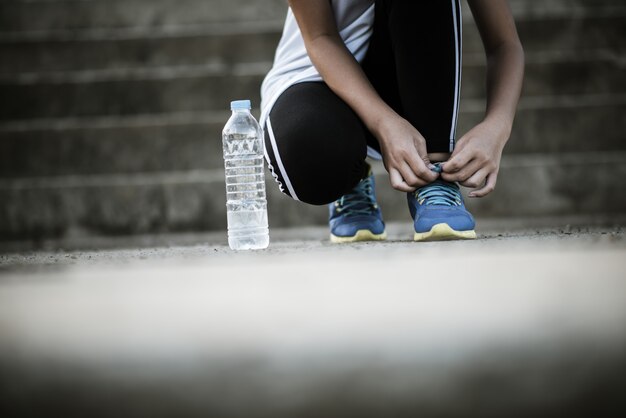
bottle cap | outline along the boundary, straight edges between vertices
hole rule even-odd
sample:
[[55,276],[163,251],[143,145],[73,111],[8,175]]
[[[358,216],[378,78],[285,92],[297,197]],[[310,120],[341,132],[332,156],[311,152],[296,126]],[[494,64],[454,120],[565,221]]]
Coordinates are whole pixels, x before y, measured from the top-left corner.
[[231,110],[245,109],[250,110],[251,108],[251,101],[249,100],[238,100],[236,101],[232,101],[231,104]]

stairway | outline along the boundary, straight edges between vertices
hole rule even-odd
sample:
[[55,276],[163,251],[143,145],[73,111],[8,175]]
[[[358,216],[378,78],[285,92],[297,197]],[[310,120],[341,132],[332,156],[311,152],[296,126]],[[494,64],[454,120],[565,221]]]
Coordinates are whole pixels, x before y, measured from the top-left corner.
[[[3,0],[0,4],[0,240],[52,238],[85,234],[109,235],[225,229],[226,218],[220,131],[229,114],[229,100],[248,97],[258,106],[260,82],[270,66],[286,10],[284,0]],[[620,0],[511,0],[526,55],[526,81],[512,137],[506,149],[496,191],[488,198],[467,203],[478,218],[500,216],[607,215],[626,212],[626,117],[626,5]],[[484,58],[478,32],[465,8],[463,86],[459,134],[480,120],[484,107]],[[281,195],[268,174],[270,227],[285,227],[325,223],[326,208],[303,205]],[[377,170],[381,206],[388,220],[408,220],[404,196],[391,190],[380,166]]]

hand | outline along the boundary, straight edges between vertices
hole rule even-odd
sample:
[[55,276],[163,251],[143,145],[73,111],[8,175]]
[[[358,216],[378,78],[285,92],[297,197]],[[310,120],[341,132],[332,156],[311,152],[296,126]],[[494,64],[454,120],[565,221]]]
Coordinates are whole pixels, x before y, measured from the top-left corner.
[[493,191],[496,184],[502,152],[510,131],[501,128],[494,123],[482,122],[459,139],[449,160],[443,164],[442,178],[447,181],[457,181],[463,186],[475,189],[469,193],[469,197],[483,197]]
[[438,174],[431,171],[429,167],[431,165],[428,159],[425,140],[419,132],[406,120],[398,116],[386,119],[384,126],[380,129],[378,137],[382,152],[384,165],[389,173],[390,181],[393,188],[405,192],[412,192],[418,187],[431,183],[438,178]]

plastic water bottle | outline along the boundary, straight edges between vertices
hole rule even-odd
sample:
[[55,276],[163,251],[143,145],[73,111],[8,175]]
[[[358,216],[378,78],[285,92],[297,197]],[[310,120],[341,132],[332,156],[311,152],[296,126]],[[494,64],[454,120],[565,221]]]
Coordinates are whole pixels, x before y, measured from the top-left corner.
[[225,171],[227,202],[228,241],[231,249],[236,250],[265,249],[269,244],[269,235],[263,159],[263,137],[262,130],[250,111],[251,105],[250,100],[241,100],[231,102],[232,115],[224,127],[222,136]]

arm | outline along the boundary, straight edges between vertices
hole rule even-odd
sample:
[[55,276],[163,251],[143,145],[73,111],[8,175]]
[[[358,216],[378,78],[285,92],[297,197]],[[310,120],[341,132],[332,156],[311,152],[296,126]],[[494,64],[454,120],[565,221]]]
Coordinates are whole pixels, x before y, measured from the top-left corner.
[[444,164],[442,177],[449,181],[459,181],[464,186],[475,188],[468,196],[472,197],[483,197],[492,191],[495,187],[502,151],[510,135],[518,100],[521,92],[524,70],[524,54],[509,7],[506,0],[468,0],[483,41],[487,58],[487,108],[483,121],[459,139],[449,161]]
[[288,0],[300,28],[309,57],[330,89],[334,92],[350,106],[378,140],[380,144],[386,169],[389,173],[392,186],[401,191],[413,191],[417,187],[431,182],[438,176],[429,170],[425,140],[411,124],[402,118],[382,100],[369,81],[359,65],[343,42],[337,30],[331,6],[329,0]]

